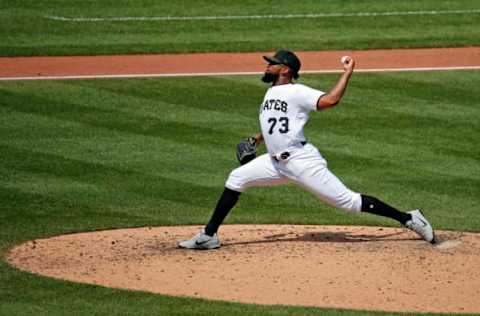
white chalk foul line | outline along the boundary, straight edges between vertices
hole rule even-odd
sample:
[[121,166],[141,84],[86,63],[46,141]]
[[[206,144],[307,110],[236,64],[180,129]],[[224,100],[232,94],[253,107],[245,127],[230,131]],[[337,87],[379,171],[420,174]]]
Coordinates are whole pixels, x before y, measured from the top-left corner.
[[216,16],[148,16],[100,17],[71,17],[48,15],[44,17],[53,20],[71,22],[99,22],[122,21],[182,21],[205,20],[239,20],[262,19],[285,19],[308,18],[325,18],[348,17],[366,17],[389,16],[402,16],[425,15],[472,14],[480,14],[480,9],[471,9],[467,10],[441,10],[419,11],[402,11],[380,12],[363,12],[343,13],[339,12],[327,13],[299,14],[273,15],[238,15]]
[[[157,78],[180,77],[197,77],[201,76],[205,77],[214,76],[226,76],[249,75],[260,75],[264,72],[214,72],[212,73],[173,73],[151,74],[136,74],[88,75],[73,75],[51,76],[36,76],[14,77],[0,77],[0,81],[15,81],[38,80],[61,80],[84,79],[119,79],[142,78]],[[465,70],[480,70],[480,66],[460,66],[456,67],[428,67],[406,68],[383,68],[361,69],[354,70],[355,72],[362,73],[389,72],[410,72],[433,71]],[[303,71],[299,74],[317,74],[342,73],[342,70],[309,70]]]

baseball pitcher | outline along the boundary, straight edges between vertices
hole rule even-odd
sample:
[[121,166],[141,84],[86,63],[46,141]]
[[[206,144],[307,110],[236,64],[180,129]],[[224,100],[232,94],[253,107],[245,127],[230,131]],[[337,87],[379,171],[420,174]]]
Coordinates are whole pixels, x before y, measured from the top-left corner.
[[[408,212],[402,212],[374,197],[352,191],[348,188],[328,169],[326,160],[315,146],[307,141],[303,129],[309,118],[310,112],[324,110],[339,104],[354,70],[355,62],[351,57],[342,57],[343,73],[333,89],[328,93],[294,82],[298,79],[301,66],[299,58],[292,52],[285,50],[278,50],[274,56],[263,56],[268,63],[262,81],[271,84],[259,108],[260,133],[238,144],[237,149],[237,157],[241,166],[231,172],[225,184],[225,188],[208,223],[203,230],[191,239],[179,243],[179,247],[191,249],[212,249],[220,247],[220,241],[217,234],[218,229],[243,192],[249,187],[282,185],[288,183],[296,184],[315,194],[321,201],[349,212],[365,212],[391,218],[417,233],[421,238],[433,244],[437,241],[432,227],[419,209]],[[256,147],[263,142],[269,152],[256,158]]]

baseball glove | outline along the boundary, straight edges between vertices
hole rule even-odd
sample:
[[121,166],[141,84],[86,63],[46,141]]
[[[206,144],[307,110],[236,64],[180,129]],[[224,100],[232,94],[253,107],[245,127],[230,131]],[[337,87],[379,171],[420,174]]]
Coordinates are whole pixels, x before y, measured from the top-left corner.
[[236,156],[240,164],[243,165],[247,163],[256,158],[256,139],[253,137],[249,137],[249,138],[241,142],[237,145],[236,152]]

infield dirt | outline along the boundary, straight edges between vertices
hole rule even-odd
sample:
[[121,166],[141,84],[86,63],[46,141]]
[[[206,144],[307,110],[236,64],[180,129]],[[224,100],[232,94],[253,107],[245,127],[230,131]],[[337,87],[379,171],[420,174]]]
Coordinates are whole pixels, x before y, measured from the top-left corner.
[[27,242],[13,249],[8,256],[9,262],[20,269],[47,276],[71,281],[171,295],[249,303],[312,306],[353,309],[412,312],[480,313],[480,280],[480,234],[441,231],[437,233],[441,243],[434,246],[421,240],[413,233],[404,229],[373,227],[267,225],[224,225],[221,230],[222,246],[219,250],[201,251],[178,249],[177,243],[199,232],[200,226],[183,226],[128,229],[74,234]]

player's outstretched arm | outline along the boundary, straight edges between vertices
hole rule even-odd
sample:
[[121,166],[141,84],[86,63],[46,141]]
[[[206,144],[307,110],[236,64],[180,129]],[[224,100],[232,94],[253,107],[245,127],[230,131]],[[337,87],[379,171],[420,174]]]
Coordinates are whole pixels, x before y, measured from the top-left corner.
[[343,63],[344,72],[335,86],[329,93],[324,95],[318,100],[317,105],[317,110],[320,110],[335,106],[339,103],[345,91],[355,66],[355,61],[350,57],[346,57]]

